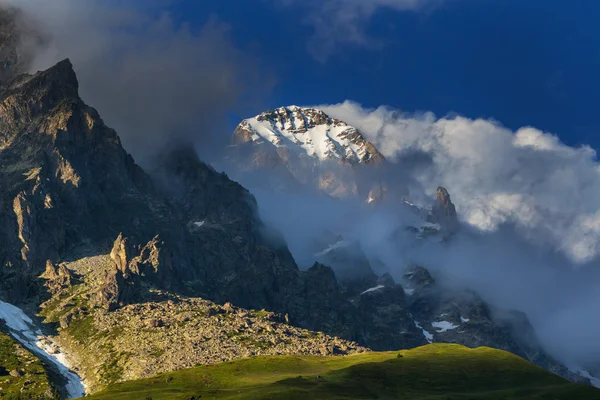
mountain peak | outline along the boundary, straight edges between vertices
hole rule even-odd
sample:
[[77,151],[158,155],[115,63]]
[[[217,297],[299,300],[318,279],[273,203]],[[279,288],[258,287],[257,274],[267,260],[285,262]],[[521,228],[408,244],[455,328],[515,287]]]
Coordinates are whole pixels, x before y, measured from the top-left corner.
[[36,90],[48,88],[53,90],[60,89],[62,94],[69,97],[78,97],[78,93],[79,83],[71,62],[68,58],[61,61],[44,71],[40,71],[32,75],[26,74],[19,76],[6,86],[5,91],[10,93],[19,90],[26,90],[30,88]]
[[432,214],[433,222],[438,223],[442,226],[447,233],[452,233],[457,229],[458,225],[457,213],[455,206],[452,202],[449,193],[446,188],[439,186],[436,191],[436,200],[437,200],[432,209]]
[[353,163],[368,163],[382,161],[383,157],[372,144],[365,140],[358,130],[342,121],[331,117],[321,110],[310,107],[302,107],[291,105],[264,112],[254,117],[242,121],[235,131],[234,136],[235,141],[239,143],[249,142],[270,144],[279,149],[284,148],[306,154],[321,160],[335,160]]
[[[0,149],[9,146],[16,137],[19,131],[24,131],[28,125],[32,123],[42,116],[48,116],[53,110],[56,118],[44,126],[43,130],[56,132],[58,126],[63,126],[66,120],[66,116],[72,114],[72,107],[68,105],[83,105],[78,92],[79,86],[77,78],[70,61],[66,59],[45,70],[32,75],[28,74],[20,75],[13,79],[6,85],[0,88]],[[90,115],[96,113],[90,109]]]

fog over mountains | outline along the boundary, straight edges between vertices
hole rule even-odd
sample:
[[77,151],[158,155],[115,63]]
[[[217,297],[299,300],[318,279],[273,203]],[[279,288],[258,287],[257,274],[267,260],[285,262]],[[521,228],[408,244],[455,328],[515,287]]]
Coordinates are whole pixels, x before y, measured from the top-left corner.
[[[31,276],[44,272],[45,263],[33,250],[47,251],[56,262],[65,260],[71,245],[96,244],[104,250],[122,249],[124,264],[97,279],[112,308],[145,300],[144,294],[122,288],[154,286],[242,307],[268,307],[290,316],[297,325],[383,348],[420,345],[433,340],[478,344],[498,343],[558,373],[569,375],[563,365],[585,375],[600,376],[600,166],[593,148],[566,146],[556,135],[527,126],[513,132],[496,121],[407,113],[384,106],[370,110],[355,102],[255,110],[272,81],[267,66],[229,40],[227,26],[213,19],[198,33],[172,23],[168,16],[145,14],[129,9],[115,10],[99,1],[43,3],[2,0],[1,17],[11,21],[10,29],[1,33],[2,82],[21,73],[47,69],[68,56],[73,64],[60,64],[48,73],[1,87],[20,99],[2,109],[8,115],[15,110],[32,109],[31,126],[40,127],[35,136],[9,118],[1,122],[12,129],[0,144],[7,165],[18,165],[3,172],[18,191],[0,201],[9,214],[27,215],[28,204],[42,216],[50,208],[53,214],[26,235],[27,218],[4,223],[7,247],[0,254],[20,263]],[[66,125],[54,108],[66,98],[73,103],[78,125]],[[227,113],[232,109],[245,118],[233,133],[228,130]],[[46,184],[56,207],[47,207],[39,192]],[[75,221],[75,215],[90,216],[93,225]],[[51,94],[43,102],[26,90]],[[120,231],[139,232],[141,237],[120,237]],[[39,233],[50,226],[56,234],[49,238]],[[85,185],[66,184],[79,176]],[[199,161],[192,148],[217,171]],[[227,269],[205,266],[211,260]],[[47,127],[40,115],[56,123]],[[39,166],[41,173],[23,176]],[[69,221],[66,227],[55,224],[55,220]],[[102,115],[82,103],[79,95]],[[62,129],[71,136],[63,142]],[[243,283],[230,279],[238,273]],[[323,264],[334,268],[336,278]],[[266,289],[278,288],[275,296]]]
[[[600,324],[594,312],[599,299],[600,275],[597,258],[598,242],[596,222],[600,197],[599,168],[594,151],[590,147],[572,148],[561,143],[557,137],[528,127],[513,133],[495,122],[454,117],[437,119],[432,115],[407,115],[384,107],[374,110],[365,110],[356,103],[347,102],[337,105],[314,107],[355,128],[385,159],[387,166],[360,183],[360,171],[350,174],[338,165],[343,159],[334,155],[324,158],[314,154],[301,143],[286,141],[275,143],[278,153],[292,153],[298,148],[319,161],[321,176],[357,187],[387,186],[407,188],[402,195],[410,202],[426,208],[432,205],[437,185],[442,185],[450,190],[462,228],[448,242],[424,241],[418,243],[395,241],[389,238],[399,225],[409,225],[413,214],[403,214],[398,208],[401,196],[373,207],[368,205],[367,191],[361,196],[336,196],[338,201],[315,194],[270,190],[259,184],[269,180],[269,175],[281,176],[281,170],[268,163],[260,168],[261,182],[240,175],[241,181],[257,195],[262,216],[285,233],[294,257],[309,266],[310,253],[307,245],[318,231],[334,231],[359,242],[371,261],[382,260],[394,277],[400,276],[408,265],[416,263],[424,265],[442,275],[446,284],[473,288],[494,304],[527,312],[544,343],[562,358],[580,357],[590,362],[597,360],[600,351],[594,339],[600,332]],[[275,121],[275,125],[286,131],[286,121]],[[253,154],[252,162],[266,160]],[[356,163],[355,169],[369,168]],[[255,143],[258,148],[265,144]]]

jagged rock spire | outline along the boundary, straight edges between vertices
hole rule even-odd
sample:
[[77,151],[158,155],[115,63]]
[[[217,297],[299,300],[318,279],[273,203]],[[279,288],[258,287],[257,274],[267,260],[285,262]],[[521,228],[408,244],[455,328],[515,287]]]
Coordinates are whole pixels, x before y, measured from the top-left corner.
[[439,224],[445,234],[450,234],[456,231],[458,227],[458,222],[456,209],[454,204],[452,203],[450,195],[446,188],[439,186],[436,191],[436,201],[432,207],[431,216],[432,222]]

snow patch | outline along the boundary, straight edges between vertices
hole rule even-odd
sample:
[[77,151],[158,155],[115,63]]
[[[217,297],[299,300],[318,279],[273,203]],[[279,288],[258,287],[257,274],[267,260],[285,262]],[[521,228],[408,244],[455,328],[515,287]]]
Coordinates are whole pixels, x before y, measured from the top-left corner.
[[406,199],[402,199],[403,203],[411,207],[417,208],[421,208],[419,207],[413,203],[412,203],[408,200]]
[[382,285],[378,285],[378,286],[370,288],[361,293],[361,295],[363,295],[367,293],[372,292],[385,288],[386,287]]
[[438,333],[447,332],[445,331],[452,330],[458,328],[458,325],[454,325],[454,324],[448,321],[436,321],[431,324],[436,329]]
[[66,388],[69,398],[79,398],[85,396],[86,390],[85,382],[74,372],[70,369],[70,365],[65,355],[59,346],[54,343],[51,339],[45,336],[34,324],[32,320],[19,308],[11,304],[0,301],[0,319],[4,320],[13,337],[29,350],[46,360],[52,363],[67,380]]
[[415,290],[416,289],[409,288],[405,288],[405,287],[403,288],[406,295],[411,296],[414,294]]
[[460,318],[462,323],[466,323],[470,321],[470,319],[469,318],[465,318],[461,316]]
[[600,378],[595,377],[591,375],[588,371],[582,368],[574,366],[569,366],[568,369],[572,372],[590,380],[590,383],[594,386],[598,388],[600,388]]
[[205,223],[205,221],[199,221],[197,222],[193,222],[193,225],[198,228],[202,227]]
[[[327,118],[323,123],[315,124],[313,114],[322,113],[321,111],[293,106],[276,109],[273,115],[266,116],[262,114],[256,117],[245,120],[243,124],[252,133],[250,137],[253,142],[259,142],[262,138],[276,147],[287,147],[286,142],[296,144],[290,147],[296,150],[302,149],[307,155],[323,160],[328,159],[347,159],[359,162],[365,162],[370,158],[366,142],[360,135],[355,128],[340,122],[334,122]],[[311,126],[307,125],[307,121]]]
[[421,224],[422,225],[418,227],[419,233],[422,233],[426,231],[426,230],[430,231],[433,230],[438,231],[442,228],[441,227],[438,223],[434,223],[424,222]]
[[336,249],[347,247],[352,243],[349,241],[343,240],[341,240],[337,242],[329,246],[329,247],[322,251],[314,254],[316,257],[320,257]]
[[421,330],[428,343],[432,343],[433,341],[433,335],[423,328],[418,321],[415,320],[414,323],[417,328]]

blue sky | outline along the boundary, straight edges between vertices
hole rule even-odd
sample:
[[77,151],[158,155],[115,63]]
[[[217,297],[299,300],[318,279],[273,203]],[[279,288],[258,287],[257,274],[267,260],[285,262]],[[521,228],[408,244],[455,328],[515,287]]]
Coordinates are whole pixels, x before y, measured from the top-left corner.
[[315,26],[309,22],[312,14],[322,12],[317,5],[309,1],[255,0],[226,0],[210,1],[180,0],[170,8],[177,21],[189,23],[193,27],[200,27],[212,15],[231,25],[234,42],[258,56],[262,66],[277,79],[274,89],[266,88],[260,108],[292,104],[311,104],[334,103],[349,99],[371,108],[384,104],[407,112],[432,111],[439,116],[456,113],[472,118],[493,118],[512,129],[528,125],[557,134],[569,145],[587,143],[598,149],[600,124],[596,115],[600,100],[600,30],[595,26],[600,12],[600,2],[589,0],[564,1],[550,0],[446,0],[434,7],[410,12],[378,7],[372,16],[359,19],[357,24],[375,45],[359,45],[338,41],[334,52],[324,58],[314,54],[320,38],[314,38]]

